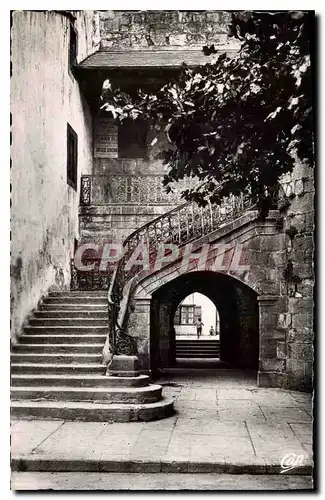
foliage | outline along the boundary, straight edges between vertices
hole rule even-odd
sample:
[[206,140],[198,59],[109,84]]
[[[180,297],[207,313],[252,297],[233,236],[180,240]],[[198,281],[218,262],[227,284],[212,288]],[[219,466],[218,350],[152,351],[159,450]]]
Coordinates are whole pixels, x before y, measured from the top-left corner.
[[153,94],[146,94],[139,89],[137,100],[117,89],[113,89],[109,81],[104,82],[102,98],[104,103],[102,107],[119,120],[142,117],[152,123],[156,129],[165,131],[170,147],[163,155],[170,169],[163,182],[166,186],[187,176],[194,176],[201,180],[200,184],[183,192],[183,198],[205,204],[207,200],[218,203],[222,197],[231,193],[248,192],[259,201],[262,206],[276,187],[280,176],[293,170],[295,152],[299,159],[313,166],[313,130],[311,62],[310,58],[314,21],[313,12],[257,12],[233,13],[228,35],[242,43],[237,55],[217,54],[213,46],[202,48],[206,55],[214,54],[215,60],[195,69],[188,68],[184,63],[179,79],[170,82]]

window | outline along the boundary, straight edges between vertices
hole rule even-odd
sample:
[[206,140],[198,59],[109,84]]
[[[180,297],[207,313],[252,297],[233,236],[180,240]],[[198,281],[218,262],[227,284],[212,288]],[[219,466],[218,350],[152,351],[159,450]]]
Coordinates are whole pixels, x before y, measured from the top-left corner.
[[202,318],[202,315],[201,306],[187,305],[181,305],[183,306],[179,306],[175,314],[175,317],[174,324],[188,324],[193,325],[199,319],[197,318]]
[[77,190],[77,173],[78,151],[78,140],[76,132],[72,128],[68,123],[67,125],[67,183],[75,190]]
[[73,71],[75,64],[76,66],[77,58],[77,35],[75,30],[72,24],[70,22],[69,37],[69,58],[68,56],[69,71]]
[[194,322],[194,306],[182,306],[181,309],[181,324],[193,324]]
[[119,125],[118,130],[118,154],[119,158],[147,158],[147,122],[143,120],[139,119],[135,120],[129,119],[131,120],[125,120]]

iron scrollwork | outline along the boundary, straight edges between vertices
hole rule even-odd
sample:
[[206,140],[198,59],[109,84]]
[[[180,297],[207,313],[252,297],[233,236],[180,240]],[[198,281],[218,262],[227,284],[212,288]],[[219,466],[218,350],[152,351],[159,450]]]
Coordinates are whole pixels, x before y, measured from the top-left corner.
[[91,176],[88,176],[84,175],[82,176],[81,177],[80,198],[80,205],[85,206],[87,206],[91,204]]

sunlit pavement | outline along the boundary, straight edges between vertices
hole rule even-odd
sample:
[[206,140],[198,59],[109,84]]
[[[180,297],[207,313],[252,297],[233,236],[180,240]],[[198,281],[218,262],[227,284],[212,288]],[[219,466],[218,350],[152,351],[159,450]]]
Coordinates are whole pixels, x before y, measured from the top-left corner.
[[[299,474],[310,475],[312,466],[312,394],[276,389],[257,388],[255,373],[232,370],[187,370],[175,369],[158,380],[163,386],[163,395],[174,398],[176,412],[174,416],[160,421],[123,423],[77,422],[50,420],[13,421],[11,448],[13,469],[17,471],[75,472],[86,471],[90,472],[141,473],[181,473],[191,472],[215,474],[226,473],[288,476]],[[14,474],[12,488],[19,487],[19,477]],[[289,483],[281,479],[277,484],[286,483],[288,488]]]

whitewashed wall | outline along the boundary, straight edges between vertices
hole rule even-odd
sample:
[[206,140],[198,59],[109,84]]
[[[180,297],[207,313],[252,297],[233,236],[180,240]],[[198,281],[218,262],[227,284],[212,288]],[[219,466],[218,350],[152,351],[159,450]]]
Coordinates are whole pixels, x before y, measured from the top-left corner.
[[[204,325],[202,328],[202,335],[209,335],[209,330],[212,325],[216,332],[216,317],[217,311],[215,306],[211,300],[203,294],[197,293],[193,293],[184,299],[181,305],[190,305],[201,306],[202,314],[201,319]],[[195,325],[175,325],[176,336],[191,335],[196,335],[196,329]]]
[[[68,69],[69,20],[65,15],[53,12],[14,11],[11,31],[12,45],[11,111],[12,115],[11,179],[12,190],[11,229],[12,233],[11,258],[11,297],[12,341],[19,333],[25,317],[37,303],[40,298],[50,287],[65,288],[69,286],[69,262],[75,238],[78,234],[78,213],[80,174],[91,173],[92,161],[92,119],[87,105],[81,95],[78,83]],[[67,185],[66,148],[67,121],[78,134],[78,192]],[[84,57],[88,45],[82,41],[84,23],[79,19],[77,23],[78,33]]]

